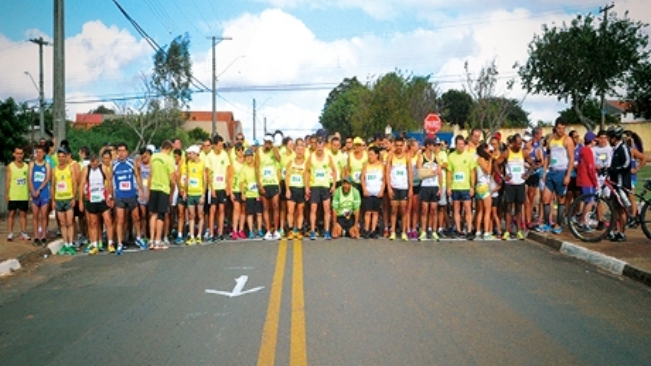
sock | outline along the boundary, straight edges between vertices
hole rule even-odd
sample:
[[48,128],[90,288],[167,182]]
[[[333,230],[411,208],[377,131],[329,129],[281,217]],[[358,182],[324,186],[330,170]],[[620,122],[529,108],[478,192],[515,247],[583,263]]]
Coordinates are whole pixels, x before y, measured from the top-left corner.
[[559,226],[563,225],[564,221],[565,211],[565,205],[563,204],[559,204],[558,207],[557,215],[558,217],[557,223]]
[[545,224],[550,225],[550,213],[551,207],[550,209],[550,204],[544,204],[543,207],[543,219]]
[[182,234],[180,231],[178,234],[178,238],[182,238]]

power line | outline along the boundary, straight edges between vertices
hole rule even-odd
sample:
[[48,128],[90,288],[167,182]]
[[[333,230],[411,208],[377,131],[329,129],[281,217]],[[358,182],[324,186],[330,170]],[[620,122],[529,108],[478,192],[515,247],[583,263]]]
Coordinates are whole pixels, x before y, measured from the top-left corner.
[[[161,52],[167,56],[167,52],[160,47],[144,30],[126,11],[116,0],[112,0],[119,10],[134,27],[136,30],[148,43],[156,52]],[[208,90],[209,88],[195,77],[193,75],[191,78],[191,82],[195,87],[199,87],[205,89],[203,90]]]

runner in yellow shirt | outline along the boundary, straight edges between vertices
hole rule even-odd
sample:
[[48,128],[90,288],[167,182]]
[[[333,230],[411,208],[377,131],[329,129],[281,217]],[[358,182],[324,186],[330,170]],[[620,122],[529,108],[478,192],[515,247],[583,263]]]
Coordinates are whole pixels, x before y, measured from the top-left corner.
[[298,139],[296,143],[296,155],[294,159],[288,162],[285,168],[286,176],[285,174],[286,187],[283,193],[287,200],[287,212],[288,230],[288,239],[302,239],[303,235],[302,232],[304,220],[305,192],[305,172],[306,168],[305,149],[304,140]]
[[[267,134],[264,138],[264,145],[257,150],[255,163],[258,181],[258,186],[263,205],[263,219],[266,231],[263,240],[278,240],[281,238],[279,230],[280,218],[280,199],[279,201],[281,171],[278,167],[281,159],[279,149],[273,145],[273,135]],[[272,222],[270,220],[271,210],[273,210]]]
[[331,198],[334,191],[335,187],[332,177],[337,180],[335,164],[331,156],[325,152],[325,140],[319,138],[317,141],[317,147],[316,152],[312,154],[308,160],[307,168],[305,173],[306,189],[306,196],[310,201],[310,224],[311,228],[310,239],[315,241],[316,237],[316,224],[318,205],[323,204],[325,237],[325,240],[331,240],[330,226],[331,224]]
[[459,134],[455,139],[456,150],[448,156],[447,184],[448,196],[450,196],[453,202],[454,221],[456,226],[456,236],[460,237],[462,235],[461,214],[461,206],[462,202],[465,216],[466,232],[466,237],[470,240],[474,239],[472,223],[473,214],[472,211],[472,198],[474,195],[474,188],[476,184],[476,159],[474,154],[466,150],[465,138]]
[[249,230],[249,239],[254,239],[256,236],[256,232],[253,221],[255,216],[257,224],[257,233],[259,237],[263,237],[262,228],[262,206],[258,184],[259,180],[257,176],[257,170],[255,165],[254,154],[252,150],[247,149],[244,153],[245,162],[240,175],[240,189],[246,200],[246,207],[247,223]]
[[[215,224],[216,217],[218,229],[216,240],[224,241],[224,222],[226,218],[226,205],[229,199],[232,195],[233,177],[233,169],[230,156],[224,149],[224,138],[218,135],[213,138],[213,152],[207,156],[207,167],[210,171],[209,178],[211,197],[211,204],[209,222],[209,227],[211,234]],[[208,241],[213,241],[212,235],[209,236]]]
[[[284,137],[282,145],[280,149],[280,160],[279,167],[281,171],[280,192],[280,227],[279,231],[282,238],[285,234],[284,229],[286,227],[288,206],[287,198],[285,194],[287,186],[286,175],[286,169],[289,163],[296,157],[294,140],[290,137]],[[287,227],[291,232],[291,226]]]
[[175,188],[176,174],[176,169],[174,159],[170,154],[172,150],[172,143],[167,139],[161,146],[161,151],[151,156],[151,175],[148,182],[149,186],[149,199],[148,206],[150,214],[150,234],[153,238],[150,241],[150,248],[158,250],[163,249],[168,249],[167,245],[162,244],[162,239],[164,235],[164,225],[165,215],[169,213],[169,209],[171,201],[170,192]]
[[232,223],[233,229],[230,237],[234,240],[239,239],[247,239],[244,233],[244,229],[246,218],[245,208],[244,205],[245,201],[240,186],[241,176],[245,161],[244,156],[244,148],[241,143],[236,143],[233,150],[235,151],[235,156],[232,162],[233,175],[231,188],[232,190],[231,201],[233,206],[232,215]]
[[[187,203],[189,227],[189,237],[186,241],[186,245],[201,244],[201,235],[204,223],[204,213],[203,206],[205,203],[205,194],[208,189],[208,182],[210,171],[206,166],[205,162],[198,156],[200,152],[198,146],[194,145],[189,147],[186,151],[188,157],[187,166],[187,175],[186,186],[184,192],[184,197]],[[195,220],[198,220],[198,227],[195,240]]]
[[8,234],[7,241],[13,241],[13,235],[14,218],[16,211],[19,211],[20,229],[21,227],[20,240],[30,240],[26,227],[27,223],[27,211],[29,208],[29,182],[30,178],[28,175],[29,166],[24,162],[24,150],[19,147],[15,147],[13,153],[14,161],[9,164],[6,170],[5,197],[9,213],[8,222]]
[[57,217],[61,225],[62,238],[64,245],[57,254],[67,254],[74,255],[75,251],[73,246],[74,234],[74,213],[73,209],[76,203],[77,179],[79,173],[77,164],[70,164],[68,156],[69,151],[64,146],[57,151],[58,165],[53,172],[52,179],[54,202],[53,200],[54,208],[57,213]]

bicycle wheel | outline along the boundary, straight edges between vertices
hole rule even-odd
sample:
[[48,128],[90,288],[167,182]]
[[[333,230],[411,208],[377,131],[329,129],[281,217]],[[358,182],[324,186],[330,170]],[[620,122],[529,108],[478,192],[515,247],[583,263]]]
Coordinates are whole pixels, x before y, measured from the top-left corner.
[[[570,206],[570,212],[582,212],[581,216],[577,217],[572,217],[569,221],[569,228],[571,233],[578,239],[585,242],[599,242],[607,236],[612,227],[614,227],[616,215],[611,202],[607,199],[597,194],[584,194],[575,199]],[[597,203],[592,205],[591,209],[584,216],[584,205],[588,202]]]
[[638,217],[639,223],[641,224],[642,230],[647,238],[651,239],[651,211],[649,208],[651,205],[647,202],[642,201],[642,208],[639,216]]

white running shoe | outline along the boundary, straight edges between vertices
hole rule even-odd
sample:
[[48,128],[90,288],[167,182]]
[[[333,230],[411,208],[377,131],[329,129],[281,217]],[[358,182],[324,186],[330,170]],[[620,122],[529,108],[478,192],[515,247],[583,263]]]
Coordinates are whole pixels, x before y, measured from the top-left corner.
[[263,239],[266,240],[272,240],[274,239],[272,234],[270,233],[272,232],[266,231],[268,232],[264,235]]
[[281,238],[281,236],[279,232],[277,231],[275,231],[273,235],[273,240],[280,240]]

